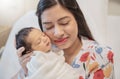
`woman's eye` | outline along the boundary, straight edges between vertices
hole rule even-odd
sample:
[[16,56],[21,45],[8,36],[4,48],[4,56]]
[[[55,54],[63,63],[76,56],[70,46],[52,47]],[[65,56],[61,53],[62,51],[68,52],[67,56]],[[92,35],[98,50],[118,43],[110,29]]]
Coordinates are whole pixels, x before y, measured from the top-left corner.
[[46,27],[46,30],[49,30],[53,28],[53,26],[48,26],[50,27]]
[[68,25],[70,21],[63,21],[58,24],[62,25]]
[[61,23],[61,25],[67,25],[69,23],[67,22],[65,23]]

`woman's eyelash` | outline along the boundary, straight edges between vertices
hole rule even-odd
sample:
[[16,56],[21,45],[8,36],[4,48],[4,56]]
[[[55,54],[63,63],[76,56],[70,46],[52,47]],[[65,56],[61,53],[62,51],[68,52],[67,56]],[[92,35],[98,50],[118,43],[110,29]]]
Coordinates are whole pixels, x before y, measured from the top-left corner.
[[68,23],[69,22],[65,23],[60,23],[63,25],[67,25]]
[[59,23],[62,25],[66,25],[69,24],[70,20],[68,21]]
[[[50,26],[45,28],[47,29],[45,30],[49,30],[53,28],[55,26]],[[69,24],[69,21],[64,23],[58,23],[61,25],[65,25]]]
[[53,26],[51,26],[49,27],[45,28],[48,30],[53,28]]

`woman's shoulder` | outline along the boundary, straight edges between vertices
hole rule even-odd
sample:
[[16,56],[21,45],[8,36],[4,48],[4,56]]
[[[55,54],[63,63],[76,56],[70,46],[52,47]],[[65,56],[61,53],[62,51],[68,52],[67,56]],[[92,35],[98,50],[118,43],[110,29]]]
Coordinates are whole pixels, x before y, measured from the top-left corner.
[[96,61],[100,64],[105,64],[106,62],[110,62],[109,61],[113,63],[114,54],[112,50],[113,49],[108,46],[100,44],[97,42],[92,40],[86,39],[88,40],[84,40],[83,44],[85,44],[83,49],[82,54],[80,57],[81,57],[81,60],[85,58],[86,57],[91,57],[89,58],[93,61]]
[[93,53],[97,55],[97,54],[102,56],[106,56],[113,55],[113,51],[112,48],[106,45],[103,45],[99,43],[96,41],[87,39],[83,39],[83,50],[91,53],[92,54]]
[[99,52],[103,50],[112,50],[112,48],[106,45],[101,44],[96,41],[87,39],[88,38],[82,38],[82,44],[83,44],[82,48],[84,49],[88,49],[91,50],[89,49],[94,50],[97,52]]

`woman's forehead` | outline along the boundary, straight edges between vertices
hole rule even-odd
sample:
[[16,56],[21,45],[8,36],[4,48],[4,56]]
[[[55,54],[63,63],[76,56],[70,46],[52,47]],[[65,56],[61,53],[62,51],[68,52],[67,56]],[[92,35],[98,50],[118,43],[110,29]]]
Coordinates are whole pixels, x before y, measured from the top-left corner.
[[71,15],[71,14],[68,10],[64,8],[59,5],[56,5],[52,7],[47,9],[43,12],[41,16],[42,22],[47,22],[56,21],[63,17]]

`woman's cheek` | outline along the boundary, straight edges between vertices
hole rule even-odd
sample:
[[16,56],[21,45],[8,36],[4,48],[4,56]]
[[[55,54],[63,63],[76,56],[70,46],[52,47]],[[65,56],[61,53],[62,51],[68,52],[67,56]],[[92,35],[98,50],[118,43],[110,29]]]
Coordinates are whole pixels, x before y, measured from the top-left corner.
[[49,40],[53,40],[54,36],[53,33],[49,32],[46,31],[45,34],[51,39]]

